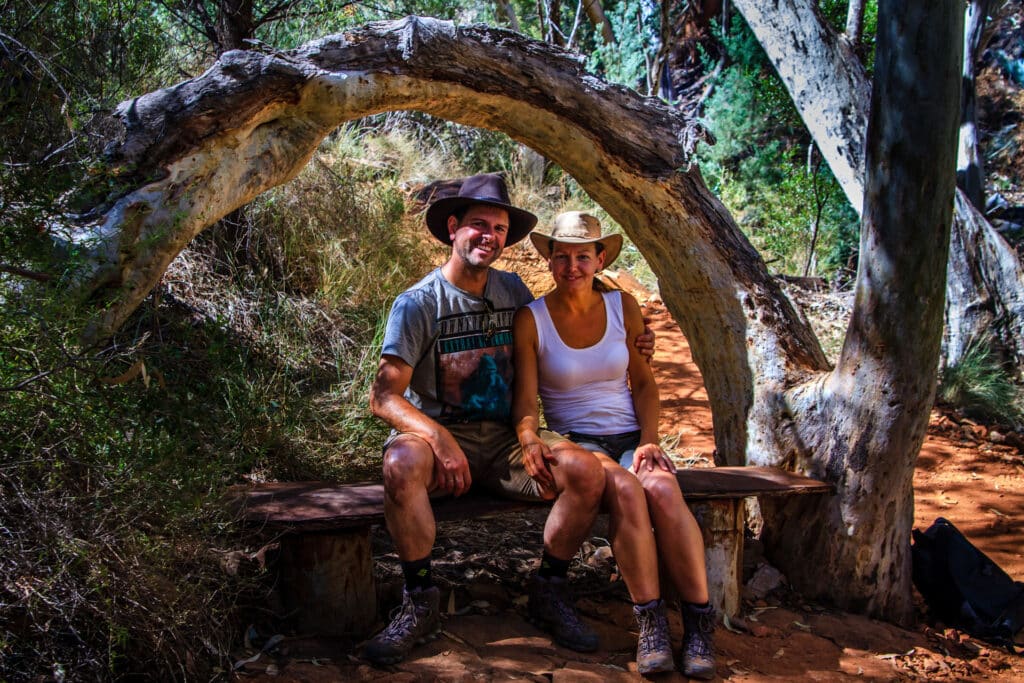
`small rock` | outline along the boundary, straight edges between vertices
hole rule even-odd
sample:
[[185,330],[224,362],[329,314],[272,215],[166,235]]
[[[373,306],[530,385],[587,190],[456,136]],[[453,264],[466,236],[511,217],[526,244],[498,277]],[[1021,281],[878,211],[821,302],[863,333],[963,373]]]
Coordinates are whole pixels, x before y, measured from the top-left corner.
[[779,570],[766,563],[762,563],[758,567],[751,578],[744,587],[744,596],[751,600],[760,600],[781,586],[786,583],[786,578]]
[[1006,437],[998,431],[993,430],[988,433],[988,440],[993,443],[998,444],[1002,444],[1006,442]]

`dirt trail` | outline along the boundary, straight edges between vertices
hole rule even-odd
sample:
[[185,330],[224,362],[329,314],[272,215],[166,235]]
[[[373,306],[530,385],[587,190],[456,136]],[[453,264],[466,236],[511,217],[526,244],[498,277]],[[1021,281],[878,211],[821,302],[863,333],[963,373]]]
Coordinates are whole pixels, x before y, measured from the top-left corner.
[[[332,681],[642,681],[634,667],[636,632],[626,594],[603,547],[606,531],[599,526],[573,574],[582,613],[601,633],[602,650],[587,656],[558,647],[525,620],[524,582],[537,559],[543,513],[526,513],[493,520],[441,525],[435,554],[435,572],[446,613],[442,638],[416,649],[405,663],[383,670],[371,667],[355,657],[356,643],[295,635],[287,636],[277,649],[240,668],[236,675],[247,680],[309,682]],[[717,631],[718,677],[732,681],[946,680],[1024,680],[1024,657],[1017,657],[949,629],[921,624],[908,630],[807,602],[783,587],[761,599],[745,601],[742,618]],[[1014,578],[1024,579],[1020,526],[1024,513],[1024,460],[1014,447],[991,440],[989,430],[935,412],[915,477],[916,525],[923,528],[939,515],[949,518]],[[714,447],[710,411],[701,378],[678,326],[655,298],[648,307],[658,339],[655,366],[663,401],[663,436],[679,435],[678,451],[683,460],[711,459]],[[400,587],[397,565],[384,532],[376,536],[378,578],[384,604],[394,604]],[[677,613],[671,619],[677,647],[681,627]],[[680,674],[665,674],[659,680],[685,680]],[[238,659],[253,655],[239,651]]]

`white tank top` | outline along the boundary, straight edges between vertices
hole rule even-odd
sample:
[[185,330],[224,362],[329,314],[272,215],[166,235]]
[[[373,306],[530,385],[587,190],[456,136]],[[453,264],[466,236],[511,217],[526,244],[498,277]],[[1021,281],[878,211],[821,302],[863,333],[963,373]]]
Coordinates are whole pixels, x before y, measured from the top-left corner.
[[606,326],[603,338],[592,346],[581,349],[572,348],[564,343],[553,324],[544,297],[528,304],[533,314],[538,337],[538,383],[546,422],[549,428],[563,434],[572,431],[593,435],[607,435],[639,430],[639,426],[627,380],[629,356],[620,291],[602,293],[606,312]]

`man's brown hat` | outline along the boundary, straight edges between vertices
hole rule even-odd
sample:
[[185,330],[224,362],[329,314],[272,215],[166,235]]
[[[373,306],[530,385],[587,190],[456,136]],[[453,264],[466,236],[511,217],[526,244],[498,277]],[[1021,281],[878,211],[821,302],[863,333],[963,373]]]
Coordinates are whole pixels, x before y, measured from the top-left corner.
[[461,208],[476,204],[481,204],[505,209],[509,215],[509,232],[504,246],[509,246],[523,239],[537,223],[537,218],[534,214],[511,205],[506,185],[502,176],[498,174],[481,174],[466,178],[455,195],[438,199],[431,204],[426,213],[427,227],[436,238],[445,244],[451,245],[447,223],[450,216]]

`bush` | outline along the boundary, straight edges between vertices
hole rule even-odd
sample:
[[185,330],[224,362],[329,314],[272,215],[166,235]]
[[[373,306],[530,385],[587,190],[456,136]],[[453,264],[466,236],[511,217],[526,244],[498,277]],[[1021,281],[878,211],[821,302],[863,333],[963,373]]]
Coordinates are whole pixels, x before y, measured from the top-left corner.
[[958,363],[942,369],[937,392],[937,401],[961,410],[967,415],[976,419],[1020,425],[1024,416],[1020,390],[1013,381],[1010,370],[1000,361],[992,350],[992,339],[985,337],[972,339]]

